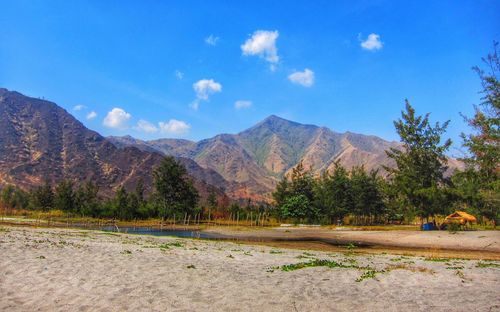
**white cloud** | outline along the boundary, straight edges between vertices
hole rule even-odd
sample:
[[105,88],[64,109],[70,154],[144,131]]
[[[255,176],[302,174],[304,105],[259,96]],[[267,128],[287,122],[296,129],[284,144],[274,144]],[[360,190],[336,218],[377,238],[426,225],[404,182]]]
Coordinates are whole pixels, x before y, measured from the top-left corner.
[[92,120],[96,118],[97,117],[97,113],[94,111],[89,112],[86,116],[87,121],[88,120]]
[[315,76],[313,71],[307,68],[302,72],[298,71],[297,71],[289,75],[288,78],[292,83],[299,84],[305,87],[311,87],[314,83]]
[[212,79],[202,79],[193,84],[193,88],[196,94],[196,99],[189,106],[195,110],[197,110],[201,101],[208,101],[211,94],[218,93],[222,91],[222,85],[216,82]]
[[182,80],[184,76],[184,73],[178,70],[176,70],[175,73],[175,75],[178,80]]
[[127,124],[129,120],[132,116],[121,108],[114,108],[110,111],[109,111],[103,121],[103,125],[109,128],[121,129],[125,129],[127,128]]
[[197,98],[204,100],[208,100],[210,94],[217,93],[222,91],[222,86],[221,84],[216,82],[212,79],[202,79],[193,84],[193,89],[195,90]]
[[83,105],[77,105],[73,107],[73,110],[76,111],[80,111],[84,109],[85,108],[87,107]]
[[254,32],[251,38],[247,39],[244,44],[241,45],[243,55],[256,55],[262,58],[271,63],[271,69],[274,70],[275,66],[279,61],[278,50],[277,52],[276,41],[279,35],[278,30],[272,31],[259,30]]
[[183,121],[180,121],[175,119],[171,119],[167,122],[159,122],[159,128],[162,133],[169,134],[173,134],[177,135],[187,133],[191,127],[190,125]]
[[361,43],[361,47],[364,49],[373,51],[382,49],[383,45],[383,43],[380,39],[380,37],[378,34],[372,33],[368,35],[367,39],[363,41],[362,39]]
[[212,46],[216,46],[218,41],[219,41],[220,38],[215,36],[212,33],[209,37],[205,38],[205,43]]
[[153,124],[145,120],[141,119],[137,122],[137,124],[134,128],[135,130],[148,133],[154,133],[158,131],[158,128]]
[[244,100],[239,100],[234,103],[234,107],[237,109],[244,109],[248,108],[252,106],[252,101]]

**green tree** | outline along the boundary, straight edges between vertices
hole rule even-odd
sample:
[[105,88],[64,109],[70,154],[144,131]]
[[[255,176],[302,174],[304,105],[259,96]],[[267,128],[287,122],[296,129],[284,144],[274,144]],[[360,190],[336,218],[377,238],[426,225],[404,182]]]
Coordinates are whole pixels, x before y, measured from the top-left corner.
[[6,185],[1,191],[0,196],[0,201],[3,207],[6,208],[12,208],[11,205],[13,196],[15,189],[15,187],[14,186],[9,184],[10,185]]
[[311,170],[305,170],[302,160],[296,167],[292,169],[290,187],[290,193],[296,196],[303,195],[307,198],[309,202],[312,202],[314,198],[314,181]]
[[373,170],[369,175],[365,170],[363,166],[354,168],[351,172],[351,187],[353,206],[353,213],[357,218],[358,223],[370,224],[377,220],[374,219],[378,217],[384,212],[384,204],[382,200],[382,195],[379,186],[377,172]]
[[[299,203],[303,195],[307,199],[307,203],[311,206],[304,210],[305,215],[302,217],[295,216],[294,218],[302,219],[307,217],[308,221],[317,220],[319,217],[319,209],[312,207],[314,200],[314,193],[315,183],[311,171],[305,169],[302,160],[296,167],[292,169],[292,173],[290,175],[290,179],[285,175],[281,181],[278,184],[273,196],[281,216],[285,218],[292,217],[288,211],[293,201],[294,204]],[[293,214],[297,214],[298,210],[291,213]],[[296,198],[291,202],[291,197]]]
[[208,204],[211,209],[216,209],[218,205],[217,195],[213,187],[211,187],[209,192],[207,200]]
[[124,220],[130,220],[133,218],[133,214],[132,207],[130,204],[129,200],[129,196],[126,190],[123,186],[120,186],[117,190],[115,194],[115,196],[113,202],[115,214],[119,219]]
[[276,205],[276,207],[280,207],[284,204],[286,200],[291,194],[289,182],[287,176],[285,175],[278,183],[276,187],[276,189],[272,194],[274,200]]
[[285,200],[285,203],[281,206],[282,214],[285,218],[292,218],[298,220],[302,220],[306,219],[309,223],[317,219],[319,214],[319,210],[312,205],[308,198],[305,195],[301,194],[299,195],[293,195]]
[[46,211],[50,210],[54,208],[54,193],[50,184],[47,181],[44,185],[40,186],[34,190],[31,197],[32,201],[32,205],[33,209],[40,209]]
[[392,148],[386,152],[388,156],[396,162],[396,167],[383,167],[390,173],[399,192],[405,197],[406,201],[416,214],[422,218],[427,218],[435,213],[433,206],[434,194],[436,189],[441,189],[445,183],[444,175],[447,161],[445,153],[449,148],[452,142],[449,139],[442,143],[441,138],[449,124],[449,120],[442,125],[436,123],[433,127],[429,121],[429,114],[422,116],[417,116],[414,109],[406,99],[406,111],[402,113],[402,118],[394,122],[395,127],[400,137],[402,144],[402,149]]
[[473,180],[476,185],[472,185],[468,183],[460,185],[463,186],[468,185],[467,189],[461,191],[462,193],[468,193],[468,200],[470,204],[471,194],[474,193],[474,204],[482,215],[494,221],[495,226],[500,213],[499,177],[500,173],[500,65],[498,54],[498,43],[494,42],[494,52],[482,59],[488,69],[486,71],[478,66],[473,68],[480,78],[483,89],[482,96],[480,105],[474,107],[475,113],[472,118],[464,117],[465,120],[474,131],[470,134],[466,134],[462,133],[463,145],[469,150],[469,155],[463,159],[469,167],[465,173],[461,174],[462,181],[468,181]]
[[99,216],[100,212],[100,205],[98,195],[99,189],[98,185],[89,181],[83,185],[79,186],[75,193],[75,201],[76,211],[77,211],[84,216],[90,216],[95,217]]
[[333,174],[324,173],[317,182],[315,188],[315,205],[321,212],[325,216],[330,219],[330,223],[335,223],[343,219],[345,215],[352,211],[352,199],[351,184],[347,170],[337,161],[334,164]]
[[28,208],[30,203],[29,196],[26,192],[18,188],[11,185],[7,185],[0,191],[0,206],[5,209],[24,209]]
[[75,194],[73,188],[73,183],[68,180],[62,180],[56,187],[54,201],[54,208],[60,210],[72,212],[76,212],[75,205]]
[[163,159],[158,168],[155,169],[153,173],[157,204],[160,211],[160,216],[166,216],[172,213],[183,212],[193,212],[198,202],[199,195],[192,182],[187,175],[186,168],[172,157],[168,156]]

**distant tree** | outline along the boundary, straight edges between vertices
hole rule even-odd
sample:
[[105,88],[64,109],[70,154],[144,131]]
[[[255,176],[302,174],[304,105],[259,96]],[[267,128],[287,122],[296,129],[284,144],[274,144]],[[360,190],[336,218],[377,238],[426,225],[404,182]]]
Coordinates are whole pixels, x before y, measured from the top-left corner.
[[129,198],[129,196],[127,192],[123,186],[121,186],[117,189],[113,202],[114,206],[114,210],[117,217],[122,220],[131,220],[133,217],[132,205],[130,205]]
[[385,213],[384,213],[387,222],[394,222],[401,223],[404,221],[410,222],[414,220],[415,216],[415,211],[406,209],[406,199],[403,193],[399,192],[393,181],[386,179],[379,178],[378,181],[378,186],[381,193],[383,204],[384,202]]
[[60,210],[72,212],[76,212],[75,205],[75,194],[73,188],[73,183],[68,180],[63,180],[56,186],[54,202],[54,208]]
[[10,185],[6,185],[1,191],[0,196],[0,202],[4,208],[12,208],[11,205],[12,200],[14,192],[15,192],[15,188],[14,186],[9,184]]
[[393,159],[396,163],[396,168],[384,167],[392,176],[394,180],[394,184],[401,193],[406,198],[410,208],[414,209],[415,213],[422,218],[427,218],[434,214],[433,203],[435,196],[435,190],[439,190],[444,185],[445,181],[443,174],[447,168],[446,165],[447,160],[445,153],[449,148],[451,144],[451,140],[447,140],[441,144],[441,136],[444,134],[449,123],[449,120],[442,125],[436,123],[433,127],[429,121],[429,114],[422,116],[417,116],[414,109],[406,99],[406,112],[402,112],[402,118],[394,122],[395,128],[399,135],[403,145],[402,149],[392,148],[386,152],[389,158]]
[[289,182],[287,176],[285,175],[278,183],[276,187],[276,189],[272,194],[274,200],[277,207],[281,207],[285,202],[286,200],[291,194]]
[[323,219],[327,219],[331,223],[335,222],[335,221],[331,214],[333,205],[331,183],[331,177],[328,172],[324,172],[318,179],[314,185],[314,202],[312,203],[318,210],[320,214]]
[[35,189],[32,194],[32,205],[33,209],[39,209],[44,211],[48,211],[54,208],[54,193],[51,185],[46,181],[45,184]]
[[329,187],[331,191],[332,204],[330,207],[329,215],[334,221],[338,221],[342,219],[346,215],[353,212],[353,198],[352,185],[350,180],[348,172],[338,161],[334,163],[334,167],[332,175],[330,180]]
[[346,214],[352,211],[352,195],[350,181],[348,173],[345,169],[339,162],[335,162],[334,165],[333,175],[326,172],[316,181],[314,191],[314,205],[320,210],[322,215],[328,219],[329,219],[330,223],[335,223],[344,218]]
[[209,194],[207,199],[209,207],[212,209],[216,209],[218,205],[217,196],[215,192],[214,188],[210,188]]
[[299,195],[293,195],[285,200],[285,203],[281,206],[282,214],[285,218],[292,218],[297,220],[302,220],[306,219],[308,222],[312,222],[318,218],[319,214],[319,210],[311,204],[308,198],[305,195],[301,194]]
[[354,168],[351,172],[351,187],[353,203],[353,214],[358,217],[358,223],[370,224],[374,222],[374,217],[380,216],[383,212],[384,208],[381,191],[378,184],[377,171],[372,171],[369,175],[365,170],[363,166]]
[[98,196],[99,189],[98,185],[89,181],[83,185],[79,186],[75,193],[75,201],[76,211],[77,211],[84,216],[90,216],[95,217],[99,216],[100,212],[100,204]]
[[[292,173],[288,176],[286,174],[280,182],[279,182],[275,191],[272,195],[278,208],[282,217],[287,218],[291,216],[289,212],[287,212],[290,207],[292,197],[294,197],[293,204],[298,203],[301,195],[305,197],[307,200],[308,205],[312,205],[314,201],[315,182],[312,175],[311,171],[305,169],[302,160],[296,167],[292,169]],[[310,206],[311,211],[316,211],[316,215],[312,218],[308,217],[308,219],[315,219],[319,218],[319,210]],[[291,214],[299,213],[296,211]],[[287,208],[283,206],[287,204]],[[303,218],[301,217],[293,217],[296,218]]]
[[303,161],[300,161],[296,167],[292,169],[290,185],[290,190],[291,194],[296,196],[303,195],[307,198],[309,202],[313,202],[314,192],[314,181],[311,170],[307,170],[304,168]]
[[29,207],[29,194],[22,190],[12,185],[7,185],[0,191],[0,207],[4,209],[25,209]]
[[197,204],[199,196],[197,191],[193,185],[187,174],[186,168],[172,157],[168,156],[163,159],[158,168],[155,169],[153,173],[157,204],[160,209],[160,216],[166,216],[169,214],[179,212],[192,212]]
[[135,189],[135,195],[136,195],[138,200],[141,205],[144,204],[145,200],[144,195],[145,192],[144,181],[141,177],[138,181],[138,182]]

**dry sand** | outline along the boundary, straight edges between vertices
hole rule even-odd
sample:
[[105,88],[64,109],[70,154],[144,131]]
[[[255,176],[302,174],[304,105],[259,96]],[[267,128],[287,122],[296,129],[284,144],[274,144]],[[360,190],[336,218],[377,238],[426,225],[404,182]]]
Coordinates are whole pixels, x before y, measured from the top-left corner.
[[[345,253],[307,252],[296,250],[213,241],[132,235],[62,229],[42,229],[15,227],[0,227],[0,311],[268,311],[500,311],[500,263],[471,260],[430,261],[420,257],[403,257],[392,255],[372,255]],[[315,267],[283,272],[278,266],[312,260],[326,259],[385,272],[356,282],[368,269]]]

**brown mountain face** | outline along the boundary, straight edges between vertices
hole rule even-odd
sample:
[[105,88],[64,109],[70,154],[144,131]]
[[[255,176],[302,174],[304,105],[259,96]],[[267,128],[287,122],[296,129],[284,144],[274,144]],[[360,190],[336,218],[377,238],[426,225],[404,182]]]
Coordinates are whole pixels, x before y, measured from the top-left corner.
[[[143,179],[147,190],[151,189],[153,170],[164,157],[153,148],[138,148],[130,146],[118,148],[107,139],[95,132],[88,129],[66,111],[55,104],[44,100],[27,97],[19,93],[0,88],[0,185],[13,184],[28,189],[48,181],[55,184],[66,178],[79,184],[85,181],[92,181],[98,184],[103,195],[111,196],[116,188],[122,185],[131,191],[140,179]],[[202,195],[206,197],[213,184],[220,197],[224,196],[220,189],[231,185],[220,175],[212,170],[203,168],[189,158],[179,158],[193,178],[195,185]]]
[[[288,173],[301,161],[317,175],[327,170],[332,170],[335,162],[338,161],[346,168],[363,165],[366,170],[379,170],[380,174],[384,175],[383,166],[391,166],[395,163],[386,156],[385,151],[393,147],[398,149],[401,145],[397,142],[389,142],[375,136],[357,134],[349,132],[343,133],[336,133],[327,128],[301,124],[283,119],[274,115],[267,118],[253,127],[237,134],[222,134],[215,137],[197,142],[183,140],[165,139],[150,141],[137,140],[130,137],[111,138],[111,141],[120,146],[135,146],[144,150],[154,149],[165,154],[193,159],[201,166],[216,171],[228,181],[237,182],[227,188],[228,194],[235,198],[252,198],[258,200],[268,200],[278,180]],[[450,157],[449,165],[451,169],[460,167],[460,163]]]
[[237,182],[227,190],[231,197],[248,197],[259,200],[269,199],[270,195],[279,179],[289,172],[301,161],[316,174],[332,169],[335,161],[339,160],[341,164],[348,168],[364,165],[367,170],[378,169],[383,173],[382,165],[392,165],[385,152],[388,148],[401,146],[396,142],[389,142],[377,137],[351,133],[336,133],[324,127],[301,124],[283,119],[276,116],[270,116],[253,127],[235,135],[227,134],[218,135],[212,138],[197,142],[166,139],[151,141],[140,141],[130,137],[112,138],[110,140],[119,146],[135,146],[144,150],[154,149],[165,154],[194,159],[201,167],[213,169],[227,180]]

